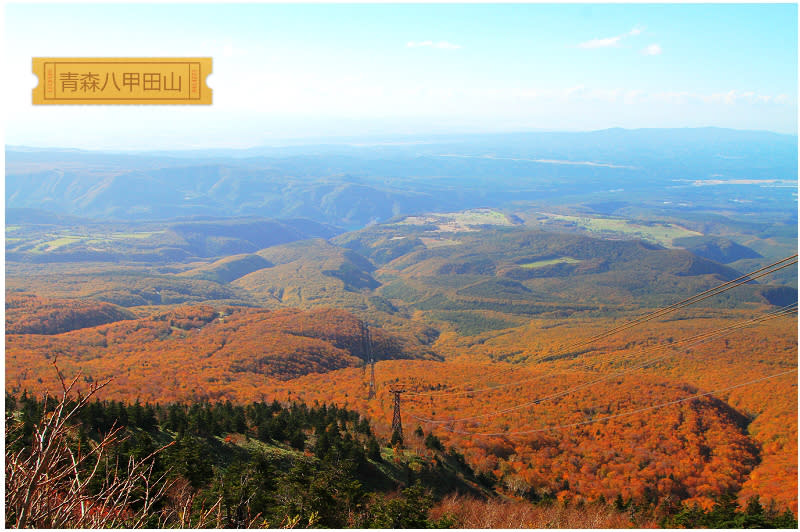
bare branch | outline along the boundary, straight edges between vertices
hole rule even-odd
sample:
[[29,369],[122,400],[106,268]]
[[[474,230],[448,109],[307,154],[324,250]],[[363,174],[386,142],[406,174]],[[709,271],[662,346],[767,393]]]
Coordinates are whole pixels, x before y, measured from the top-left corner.
[[[111,471],[108,467],[108,459],[113,447],[121,441],[122,427],[114,425],[98,444],[85,451],[80,446],[77,453],[70,448],[73,438],[70,433],[80,410],[85,407],[93,396],[110,382],[92,383],[85,395],[78,393],[75,401],[72,396],[80,374],[67,383],[54,360],[53,364],[63,392],[51,412],[49,407],[52,397],[46,392],[43,397],[44,410],[42,418],[34,428],[30,445],[13,452],[6,446],[6,526],[20,528],[128,528],[144,526],[151,515],[154,505],[163,498],[171,484],[164,473],[156,478],[154,474],[154,457],[172,444],[164,445],[141,460],[130,458],[124,471],[120,471],[119,464]],[[8,419],[6,425],[6,441],[16,445],[22,442],[23,434],[14,434],[12,419]],[[93,493],[88,487],[98,476],[102,464],[106,465],[100,488]]]

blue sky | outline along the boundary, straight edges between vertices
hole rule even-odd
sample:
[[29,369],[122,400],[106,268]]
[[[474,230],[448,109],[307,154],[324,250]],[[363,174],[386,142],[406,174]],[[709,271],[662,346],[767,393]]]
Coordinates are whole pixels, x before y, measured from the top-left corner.
[[[6,96],[11,102],[6,125],[6,144],[113,148],[240,147],[271,143],[290,138],[540,130],[588,130],[612,127],[683,127],[714,126],[797,133],[797,5],[646,5],[642,4],[582,5],[434,5],[84,4],[6,4],[5,39],[7,78]],[[32,56],[211,56],[214,60],[214,104],[210,107],[77,107],[32,106],[30,89],[37,83],[29,73]]]

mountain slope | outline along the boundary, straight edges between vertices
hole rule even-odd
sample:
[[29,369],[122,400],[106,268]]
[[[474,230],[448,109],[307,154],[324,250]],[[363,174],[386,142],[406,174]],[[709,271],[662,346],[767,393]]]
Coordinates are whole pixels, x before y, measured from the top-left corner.
[[[9,208],[34,208],[88,217],[135,220],[204,215],[260,215],[267,212],[276,217],[302,217],[353,229],[400,215],[491,206],[507,206],[515,202],[580,196],[595,203],[620,200],[611,191],[624,189],[626,202],[684,201],[689,189],[695,202],[727,209],[745,209],[794,216],[790,189],[768,188],[775,180],[797,185],[797,137],[764,132],[705,128],[625,130],[617,128],[590,132],[541,132],[483,135],[457,135],[407,139],[399,144],[365,143],[336,145],[134,154],[14,148],[6,148],[6,203]],[[743,187],[758,194],[758,204],[749,205],[734,203]],[[709,187],[694,186],[710,180]]]
[[[271,380],[285,380],[312,373],[322,373],[342,368],[364,366],[366,356],[360,320],[345,311],[333,309],[319,309],[305,312],[294,309],[277,310],[229,308],[218,311],[208,306],[181,307],[149,317],[109,324],[56,335],[8,334],[6,338],[6,367],[9,386],[21,389],[37,389],[36,377],[48,378],[53,371],[47,371],[52,353],[59,352],[59,367],[68,373],[75,374],[79,371],[98,380],[114,377],[116,393],[132,398],[141,397],[150,400],[187,400],[192,398],[229,399],[250,397],[262,384]],[[373,354],[381,360],[398,358],[437,359],[436,355],[413,336],[372,327]]]
[[209,264],[183,272],[179,273],[178,276],[209,280],[221,283],[229,283],[244,276],[264,268],[272,267],[272,263],[257,255],[251,254],[236,255],[229,256]]

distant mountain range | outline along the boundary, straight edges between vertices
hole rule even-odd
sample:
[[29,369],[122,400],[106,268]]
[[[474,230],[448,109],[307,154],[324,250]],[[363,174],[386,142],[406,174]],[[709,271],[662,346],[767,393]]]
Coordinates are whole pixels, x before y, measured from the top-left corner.
[[402,215],[436,211],[454,211],[485,206],[502,207],[518,201],[568,200],[685,201],[689,196],[694,205],[741,207],[732,201],[745,196],[751,208],[796,212],[797,160],[797,137],[766,132],[701,128],[697,129],[613,129],[582,133],[528,133],[444,136],[397,141],[220,150],[120,153],[17,147],[6,147],[6,207],[11,208],[43,209],[58,214],[109,220],[153,220],[186,216],[263,216],[273,218],[306,218],[351,230]]

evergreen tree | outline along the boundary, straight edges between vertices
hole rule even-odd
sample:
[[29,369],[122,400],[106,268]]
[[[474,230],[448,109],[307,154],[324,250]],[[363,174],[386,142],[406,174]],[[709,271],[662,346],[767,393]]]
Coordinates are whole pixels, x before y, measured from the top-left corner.
[[378,462],[382,461],[380,450],[380,446],[378,442],[374,436],[371,436],[367,443],[367,457],[371,460]]
[[426,447],[429,449],[439,451],[444,451],[444,447],[440,440],[433,433],[429,433],[426,437],[424,442]]

